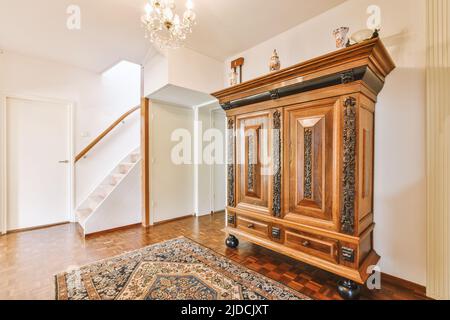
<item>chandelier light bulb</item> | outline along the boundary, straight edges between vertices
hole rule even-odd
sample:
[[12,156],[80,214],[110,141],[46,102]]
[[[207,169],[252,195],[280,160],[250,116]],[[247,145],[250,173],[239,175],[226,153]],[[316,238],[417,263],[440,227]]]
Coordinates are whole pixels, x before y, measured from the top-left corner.
[[173,20],[175,25],[177,26],[180,25],[180,19],[178,15],[175,15],[174,20]]
[[166,8],[164,11],[164,16],[166,19],[167,20],[172,21],[173,17],[174,17],[174,13],[173,12],[170,8]]
[[193,10],[194,9],[194,5],[193,0],[187,0],[186,4],[186,8],[189,10]]
[[151,6],[150,3],[147,3],[145,7],[145,11],[148,17],[152,12],[153,10],[152,4]]

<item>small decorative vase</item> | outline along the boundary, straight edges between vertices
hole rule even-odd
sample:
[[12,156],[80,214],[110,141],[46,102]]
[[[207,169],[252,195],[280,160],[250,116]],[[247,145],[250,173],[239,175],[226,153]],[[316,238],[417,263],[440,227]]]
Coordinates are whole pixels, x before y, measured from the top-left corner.
[[347,27],[341,27],[333,31],[333,34],[335,38],[336,42],[336,48],[339,49],[343,48],[346,46],[347,42],[347,37],[349,30],[349,28]]
[[271,72],[278,71],[281,69],[281,65],[280,60],[278,54],[276,50],[275,49],[270,60],[269,67]]
[[373,31],[369,29],[365,29],[361,30],[352,34],[350,38],[353,42],[358,43],[360,43],[370,39],[374,36],[374,31]]

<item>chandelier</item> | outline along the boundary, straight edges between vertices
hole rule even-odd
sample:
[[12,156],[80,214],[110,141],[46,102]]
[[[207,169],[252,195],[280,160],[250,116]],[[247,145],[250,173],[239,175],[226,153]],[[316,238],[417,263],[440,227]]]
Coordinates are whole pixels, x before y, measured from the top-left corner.
[[192,29],[196,22],[196,15],[193,9],[194,5],[192,0],[187,0],[186,9],[182,17],[175,13],[176,6],[174,0],[149,0],[145,8],[145,13],[142,17],[142,22],[145,29],[145,37],[151,39],[149,40],[162,48],[168,48],[173,49],[181,47],[183,43],[186,39],[188,34],[192,33]]

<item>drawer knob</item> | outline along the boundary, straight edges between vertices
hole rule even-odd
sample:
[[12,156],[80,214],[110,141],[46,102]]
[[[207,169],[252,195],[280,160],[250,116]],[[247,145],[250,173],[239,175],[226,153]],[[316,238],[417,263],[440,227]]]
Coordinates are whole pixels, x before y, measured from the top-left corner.
[[254,224],[250,224],[247,226],[250,230],[251,229],[255,228],[255,225]]
[[308,247],[312,244],[308,241],[306,240],[302,242],[302,246],[307,247]]

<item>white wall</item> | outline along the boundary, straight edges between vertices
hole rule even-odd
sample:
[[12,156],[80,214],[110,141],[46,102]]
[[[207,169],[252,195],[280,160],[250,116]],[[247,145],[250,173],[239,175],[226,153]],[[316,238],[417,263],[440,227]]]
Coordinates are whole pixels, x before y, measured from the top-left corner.
[[[2,126],[0,129],[0,235],[4,234],[7,230],[6,224],[7,224],[6,214],[7,210],[7,206],[6,201],[7,203],[6,182],[6,160],[4,156],[2,156],[6,154],[6,126]],[[0,102],[0,123],[4,123],[6,119],[6,108],[1,106],[2,102]]]
[[223,62],[219,61],[186,48],[181,48],[176,50],[170,50],[168,54],[169,62],[169,80],[171,84],[197,91],[206,93],[210,93],[222,89],[222,82],[224,77]]
[[[163,52],[159,52],[148,58],[144,65],[144,94],[157,102],[152,105],[154,117],[152,128],[152,153],[156,158],[152,168],[151,180],[152,184],[152,192],[151,197],[154,204],[152,215],[153,222],[159,222],[191,214],[203,215],[210,214],[212,209],[211,166],[204,164],[194,165],[194,143],[201,144],[202,136],[196,134],[199,127],[195,127],[200,121],[204,131],[210,128],[210,113],[207,107],[195,110],[192,108],[214,100],[210,93],[220,89],[224,78],[223,69],[223,62],[219,61],[186,48]],[[169,141],[174,129],[185,128],[191,132],[192,154],[192,163],[188,165],[174,165],[170,158],[172,147],[176,144]],[[175,107],[174,104],[185,107]],[[204,150],[200,147],[199,151]]]
[[[200,216],[210,214],[213,209],[212,166],[205,162],[204,149],[210,143],[203,141],[205,132],[212,127],[211,118],[211,110],[219,107],[217,103],[201,107],[192,108],[175,106],[161,102],[154,102],[152,106],[151,143],[152,165],[151,180],[152,188],[151,192],[152,210],[151,216],[154,223],[160,222],[193,214]],[[179,129],[184,129],[188,131],[190,136],[191,155],[189,164],[175,164],[171,158],[173,148],[180,142],[171,142],[171,136],[174,131]]]
[[[186,129],[190,134],[192,143],[194,130],[194,111],[190,108],[178,107],[160,103],[153,103],[151,107],[151,154],[153,155],[151,169],[151,217],[154,223],[194,214],[194,167],[192,163],[179,165],[173,163],[171,155],[173,147],[179,142],[172,142],[171,137],[174,130],[179,129]],[[191,147],[192,160],[193,162],[193,152]]]
[[[29,57],[9,52],[0,55],[0,91],[17,95],[29,95],[55,99],[67,100],[73,102],[75,106],[74,125],[74,139],[76,153],[80,151],[122,114],[140,103],[140,66],[123,63],[102,75],[74,67],[53,62]],[[76,203],[81,203],[89,193],[126,155],[139,145],[139,115],[129,119],[125,126],[119,129],[106,139],[91,153],[87,159],[81,160],[77,166],[76,175]],[[87,137],[82,137],[83,132],[88,133]]]
[[246,80],[268,73],[268,60],[274,48],[278,50],[283,68],[334,50],[333,29],[342,26],[349,26],[352,32],[365,28],[367,17],[366,10],[369,5],[375,4],[380,6],[382,11],[382,27],[381,36],[398,67],[387,79],[386,85],[379,97],[376,114],[375,211],[376,228],[375,237],[375,248],[382,257],[381,264],[382,271],[423,285],[426,283],[426,235],[425,132],[425,0],[351,0],[257,46],[226,60],[225,70],[228,74],[230,61],[241,56],[246,59],[242,78]]
[[[148,58],[144,65],[144,90],[145,96],[150,96],[165,86],[170,85],[202,93],[208,94],[218,90],[222,87],[224,77],[223,62],[219,61],[186,48],[180,48],[175,50],[168,50],[164,52],[158,52]],[[204,102],[214,99],[211,97],[207,97]]]
[[201,108],[197,107],[195,110],[194,149],[195,158],[194,161],[194,190],[195,212],[198,216],[206,215],[211,213],[211,206],[212,190],[210,166],[204,162],[203,149],[204,145],[203,140],[204,132],[211,128],[210,113],[210,107],[205,107]]
[[[206,148],[211,145],[212,142],[206,140],[211,138],[206,135],[210,129],[214,129],[212,115],[212,111],[220,107],[217,102],[211,104],[195,108],[195,123],[194,136],[195,141],[194,144],[195,159],[194,163],[195,167],[194,172],[194,190],[195,212],[198,216],[209,214],[214,211],[214,206],[213,199],[214,195],[213,172],[215,165],[210,163],[214,161],[211,157],[211,149]],[[218,126],[221,131],[222,143],[224,144],[225,133],[222,127]],[[218,183],[223,183],[225,186],[225,180],[222,176],[222,181],[215,181]],[[223,121],[225,121],[225,115],[223,115]],[[216,159],[216,161],[221,161],[221,159]]]
[[223,161],[217,162],[212,166],[211,170],[212,178],[211,176],[213,194],[212,205],[212,211],[217,212],[224,211],[226,207],[226,177],[227,173],[226,164],[226,116],[224,111],[220,108],[212,111],[212,127],[220,131],[223,137],[224,142],[222,148]]
[[169,78],[168,59],[162,53],[156,53],[152,56],[146,61],[143,66],[144,70],[144,96],[148,96],[157,91],[165,86],[169,83]]

